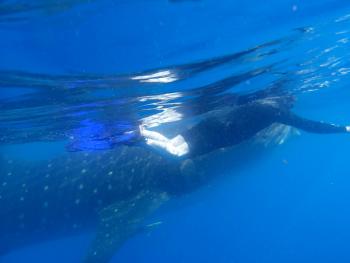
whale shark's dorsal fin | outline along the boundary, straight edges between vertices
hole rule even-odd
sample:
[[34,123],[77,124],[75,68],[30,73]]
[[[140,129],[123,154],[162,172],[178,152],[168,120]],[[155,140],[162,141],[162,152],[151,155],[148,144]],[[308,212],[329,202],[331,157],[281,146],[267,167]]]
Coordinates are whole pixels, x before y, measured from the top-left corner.
[[142,229],[142,223],[146,217],[157,209],[170,198],[166,193],[163,193],[147,191],[143,191],[129,200],[115,203],[103,209],[99,214],[100,218],[96,236],[84,261],[86,263],[105,263],[109,262],[115,253],[123,244],[127,239],[136,234]]

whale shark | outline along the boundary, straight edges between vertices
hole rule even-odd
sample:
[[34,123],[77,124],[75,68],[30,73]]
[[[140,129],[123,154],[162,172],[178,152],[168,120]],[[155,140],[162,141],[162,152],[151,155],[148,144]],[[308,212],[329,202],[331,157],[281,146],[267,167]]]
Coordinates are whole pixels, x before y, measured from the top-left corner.
[[126,146],[107,151],[66,153],[62,156],[36,162],[2,157],[0,161],[0,215],[1,219],[0,230],[0,255],[4,255],[11,251],[34,243],[77,234],[92,229],[96,229],[96,235],[83,262],[109,262],[117,250],[129,238],[137,233],[156,227],[158,223],[144,225],[144,219],[169,200],[171,196],[177,195],[193,188],[201,182],[200,174],[195,168],[193,160],[173,160],[166,158],[146,148]]

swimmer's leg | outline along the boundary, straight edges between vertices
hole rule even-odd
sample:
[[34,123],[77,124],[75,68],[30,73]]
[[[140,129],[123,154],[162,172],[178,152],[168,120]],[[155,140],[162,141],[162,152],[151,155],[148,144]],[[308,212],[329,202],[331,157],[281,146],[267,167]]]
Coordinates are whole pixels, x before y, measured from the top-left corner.
[[140,132],[141,136],[146,137],[144,138],[149,139],[161,142],[168,142],[169,140],[169,139],[160,133],[158,132],[147,130],[144,127],[140,126]]
[[189,147],[187,143],[181,135],[178,135],[172,139],[169,139],[160,133],[153,131],[146,130],[145,128],[141,127],[140,128],[140,134],[144,137],[147,144],[154,147],[160,148],[171,154],[179,157],[185,155],[189,152]]

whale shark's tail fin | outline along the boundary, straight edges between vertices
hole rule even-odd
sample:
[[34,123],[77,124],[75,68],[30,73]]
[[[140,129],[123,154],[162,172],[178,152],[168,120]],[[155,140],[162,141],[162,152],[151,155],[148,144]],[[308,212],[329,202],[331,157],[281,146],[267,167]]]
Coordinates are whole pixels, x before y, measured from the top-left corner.
[[149,191],[143,191],[133,198],[127,201],[120,201],[109,206],[100,211],[100,220],[96,236],[84,261],[84,263],[105,263],[109,262],[115,253],[124,243],[130,237],[140,232],[144,229],[142,224],[145,218],[161,206],[165,202],[168,200],[168,195],[164,193],[157,193]]

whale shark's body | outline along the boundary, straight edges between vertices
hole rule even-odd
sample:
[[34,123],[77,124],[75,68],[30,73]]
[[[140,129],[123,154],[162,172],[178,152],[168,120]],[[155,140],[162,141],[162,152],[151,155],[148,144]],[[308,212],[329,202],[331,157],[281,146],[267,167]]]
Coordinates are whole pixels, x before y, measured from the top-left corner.
[[37,163],[33,163],[6,159],[1,159],[0,170],[0,254],[5,254],[13,249],[40,241],[78,233],[98,227],[96,237],[84,262],[108,262],[119,247],[126,239],[144,228],[143,219],[167,200],[169,195],[176,194],[179,190],[184,191],[187,179],[183,177],[191,170],[192,161],[177,161],[166,159],[156,153],[140,147],[123,147],[105,152],[80,153],[70,153],[63,157]]

